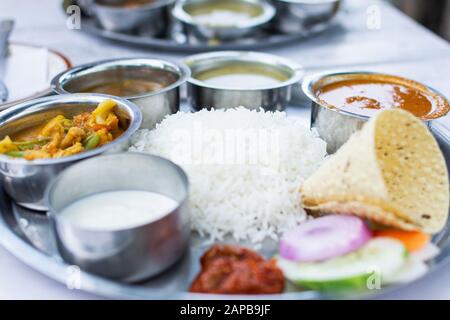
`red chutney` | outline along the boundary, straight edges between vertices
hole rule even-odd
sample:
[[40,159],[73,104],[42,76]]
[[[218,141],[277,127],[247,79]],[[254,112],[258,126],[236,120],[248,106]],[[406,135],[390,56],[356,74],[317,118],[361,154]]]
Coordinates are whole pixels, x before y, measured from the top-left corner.
[[316,93],[319,99],[331,106],[350,112],[372,117],[379,109],[401,108],[410,112],[421,119],[431,119],[443,115],[442,112],[436,112],[444,107],[448,108],[448,104],[445,106],[446,102],[435,94],[409,85],[393,81],[372,79],[355,79],[338,81],[321,87]]
[[259,254],[251,250],[242,247],[231,245],[214,245],[203,255],[200,261],[202,269],[192,284],[190,290],[191,292],[202,293],[227,294],[273,294],[283,292],[284,286],[284,277],[282,272],[276,265],[275,260],[266,260]]

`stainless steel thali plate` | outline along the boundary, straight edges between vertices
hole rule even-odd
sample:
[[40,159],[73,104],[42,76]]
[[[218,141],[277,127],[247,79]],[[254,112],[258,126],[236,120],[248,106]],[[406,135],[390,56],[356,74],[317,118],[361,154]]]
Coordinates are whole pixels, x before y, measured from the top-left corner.
[[[72,287],[104,297],[113,298],[136,299],[263,299],[293,300],[339,298],[365,298],[380,297],[393,291],[404,290],[411,284],[392,286],[379,290],[360,292],[353,292],[339,296],[325,295],[315,291],[298,291],[293,287],[288,287],[286,293],[273,295],[218,295],[192,294],[187,292],[189,285],[199,270],[199,258],[208,245],[201,242],[199,238],[193,237],[189,251],[176,265],[161,275],[141,283],[131,285],[109,280],[81,271],[75,266],[71,266],[64,262],[57,251],[49,219],[44,215],[35,213],[16,206],[0,188],[0,244],[19,259],[41,273],[66,285]],[[428,274],[437,272],[450,262],[450,220],[445,229],[433,238],[433,242],[441,249],[440,254],[429,263],[429,270]],[[450,130],[438,122],[430,126],[444,154],[448,167],[450,164]],[[301,118],[305,123],[309,124],[309,108],[293,107],[288,107],[286,111],[289,116]]]

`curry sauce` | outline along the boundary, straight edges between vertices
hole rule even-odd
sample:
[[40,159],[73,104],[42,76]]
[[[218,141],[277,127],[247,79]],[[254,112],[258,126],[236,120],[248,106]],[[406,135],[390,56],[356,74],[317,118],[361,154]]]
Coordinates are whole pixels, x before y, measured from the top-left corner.
[[349,79],[328,84],[320,88],[316,93],[319,99],[332,106],[346,111],[367,116],[372,116],[377,110],[395,108],[400,108],[409,111],[417,117],[424,119],[435,118],[431,116],[440,106],[440,102],[433,93],[415,87],[400,83],[373,79]]

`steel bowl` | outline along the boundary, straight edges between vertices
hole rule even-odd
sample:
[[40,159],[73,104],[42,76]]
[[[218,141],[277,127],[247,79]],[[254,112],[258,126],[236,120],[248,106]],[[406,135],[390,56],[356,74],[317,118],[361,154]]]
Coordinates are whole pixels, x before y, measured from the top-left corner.
[[[321,138],[327,142],[327,152],[331,154],[337,151],[350,137],[353,133],[361,128],[370,118],[369,116],[350,112],[329,105],[324,101],[319,99],[316,93],[321,87],[339,81],[357,79],[364,77],[376,78],[393,81],[397,83],[415,87],[421,90],[426,91],[432,94],[441,102],[442,108],[437,108],[435,115],[435,119],[444,116],[450,111],[449,103],[443,95],[435,90],[418,82],[401,77],[373,72],[360,71],[362,72],[324,72],[306,76],[302,84],[302,89],[304,93],[312,102],[311,108],[310,127],[316,129]],[[422,119],[428,127],[433,119]]]
[[85,64],[71,69],[61,73],[52,79],[52,88],[56,93],[60,94],[82,92],[93,86],[114,81],[119,81],[127,78],[147,80],[156,82],[163,85],[163,89],[137,95],[121,97],[134,103],[141,109],[143,116],[141,128],[145,128],[152,129],[167,115],[175,113],[179,110],[180,100],[180,86],[186,82],[190,75],[190,71],[185,65],[158,59],[142,58],[126,58],[122,59],[108,60]]
[[125,7],[120,5],[124,1],[116,0],[94,0],[90,7],[91,11],[102,28],[109,31],[127,33],[135,31],[144,35],[153,37],[161,35],[166,29],[168,22],[168,9],[176,0],[156,0],[148,4],[132,7]]
[[[167,269],[182,257],[189,244],[190,228],[187,206],[188,192],[188,180],[183,170],[172,162],[166,159],[142,153],[122,153],[97,157],[75,164],[61,173],[48,188],[46,197],[49,213],[56,236],[58,248],[64,260],[89,272],[119,281],[132,282],[140,281],[153,276]],[[65,207],[77,200],[96,193],[118,190],[131,190],[148,191],[166,195],[179,203],[176,208],[159,219],[135,227],[113,230],[100,230],[85,228],[74,223],[60,214]]]
[[0,104],[4,102],[8,99],[8,91],[4,83],[0,80]]
[[[238,107],[243,106],[250,109],[256,109],[261,107],[266,110],[283,110],[290,101],[292,88],[295,84],[299,83],[303,75],[303,68],[298,64],[292,61],[273,55],[255,52],[235,51],[222,51],[209,53],[199,54],[188,57],[184,62],[191,68],[191,77],[188,81],[188,98],[192,106],[197,110],[204,108],[208,109],[213,108],[217,109]],[[211,85],[195,78],[198,73],[228,66],[236,63],[274,71],[284,75],[287,80],[273,86],[267,87],[261,87],[253,89],[224,87]]]
[[277,10],[277,14],[273,22],[273,27],[277,30],[284,33],[309,33],[312,31],[318,31],[326,28],[329,23],[336,15],[339,10],[341,4],[341,0],[271,0]]
[[91,111],[101,102],[108,98],[114,100],[117,104],[117,112],[123,119],[129,123],[126,131],[119,137],[111,142],[93,150],[66,157],[54,159],[39,159],[31,161],[9,157],[5,155],[0,155],[0,178],[6,192],[20,205],[35,210],[47,211],[47,208],[44,203],[44,193],[51,180],[60,172],[67,167],[80,160],[104,153],[111,153],[126,150],[129,145],[129,138],[139,127],[142,119],[140,110],[133,104],[120,98],[105,95],[93,94],[76,94],[72,95],[51,96],[29,101],[10,108],[0,113],[0,138],[39,124],[60,114],[70,117],[85,111]]
[[[173,17],[182,24],[185,34],[201,41],[228,41],[248,36],[256,32],[268,24],[271,19],[275,16],[275,8],[269,3],[264,0],[184,0],[176,3],[172,11]],[[246,21],[238,22],[234,24],[226,25],[215,25],[198,22],[192,13],[194,10],[199,9],[203,6],[213,5],[216,4],[220,5],[229,4],[235,6],[240,6],[247,11],[253,16]]]
[[[76,0],[76,5],[77,5],[81,8],[82,12],[88,16],[93,16],[93,10],[92,8],[95,0]],[[68,8],[64,8],[65,10]]]

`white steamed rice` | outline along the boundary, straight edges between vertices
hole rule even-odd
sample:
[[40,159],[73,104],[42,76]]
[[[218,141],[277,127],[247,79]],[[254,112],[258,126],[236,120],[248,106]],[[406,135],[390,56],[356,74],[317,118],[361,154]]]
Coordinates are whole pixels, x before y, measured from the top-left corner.
[[308,218],[305,212],[300,206],[299,188],[304,180],[318,168],[326,156],[326,143],[295,118],[288,117],[282,112],[251,111],[242,107],[237,109],[202,111],[194,113],[179,112],[166,118],[153,130],[140,130],[133,136],[130,150],[150,153],[171,159],[186,171],[190,182],[190,205],[192,229],[212,240],[222,241],[227,236],[231,236],[236,240],[260,243],[267,237],[277,240],[279,235]]

